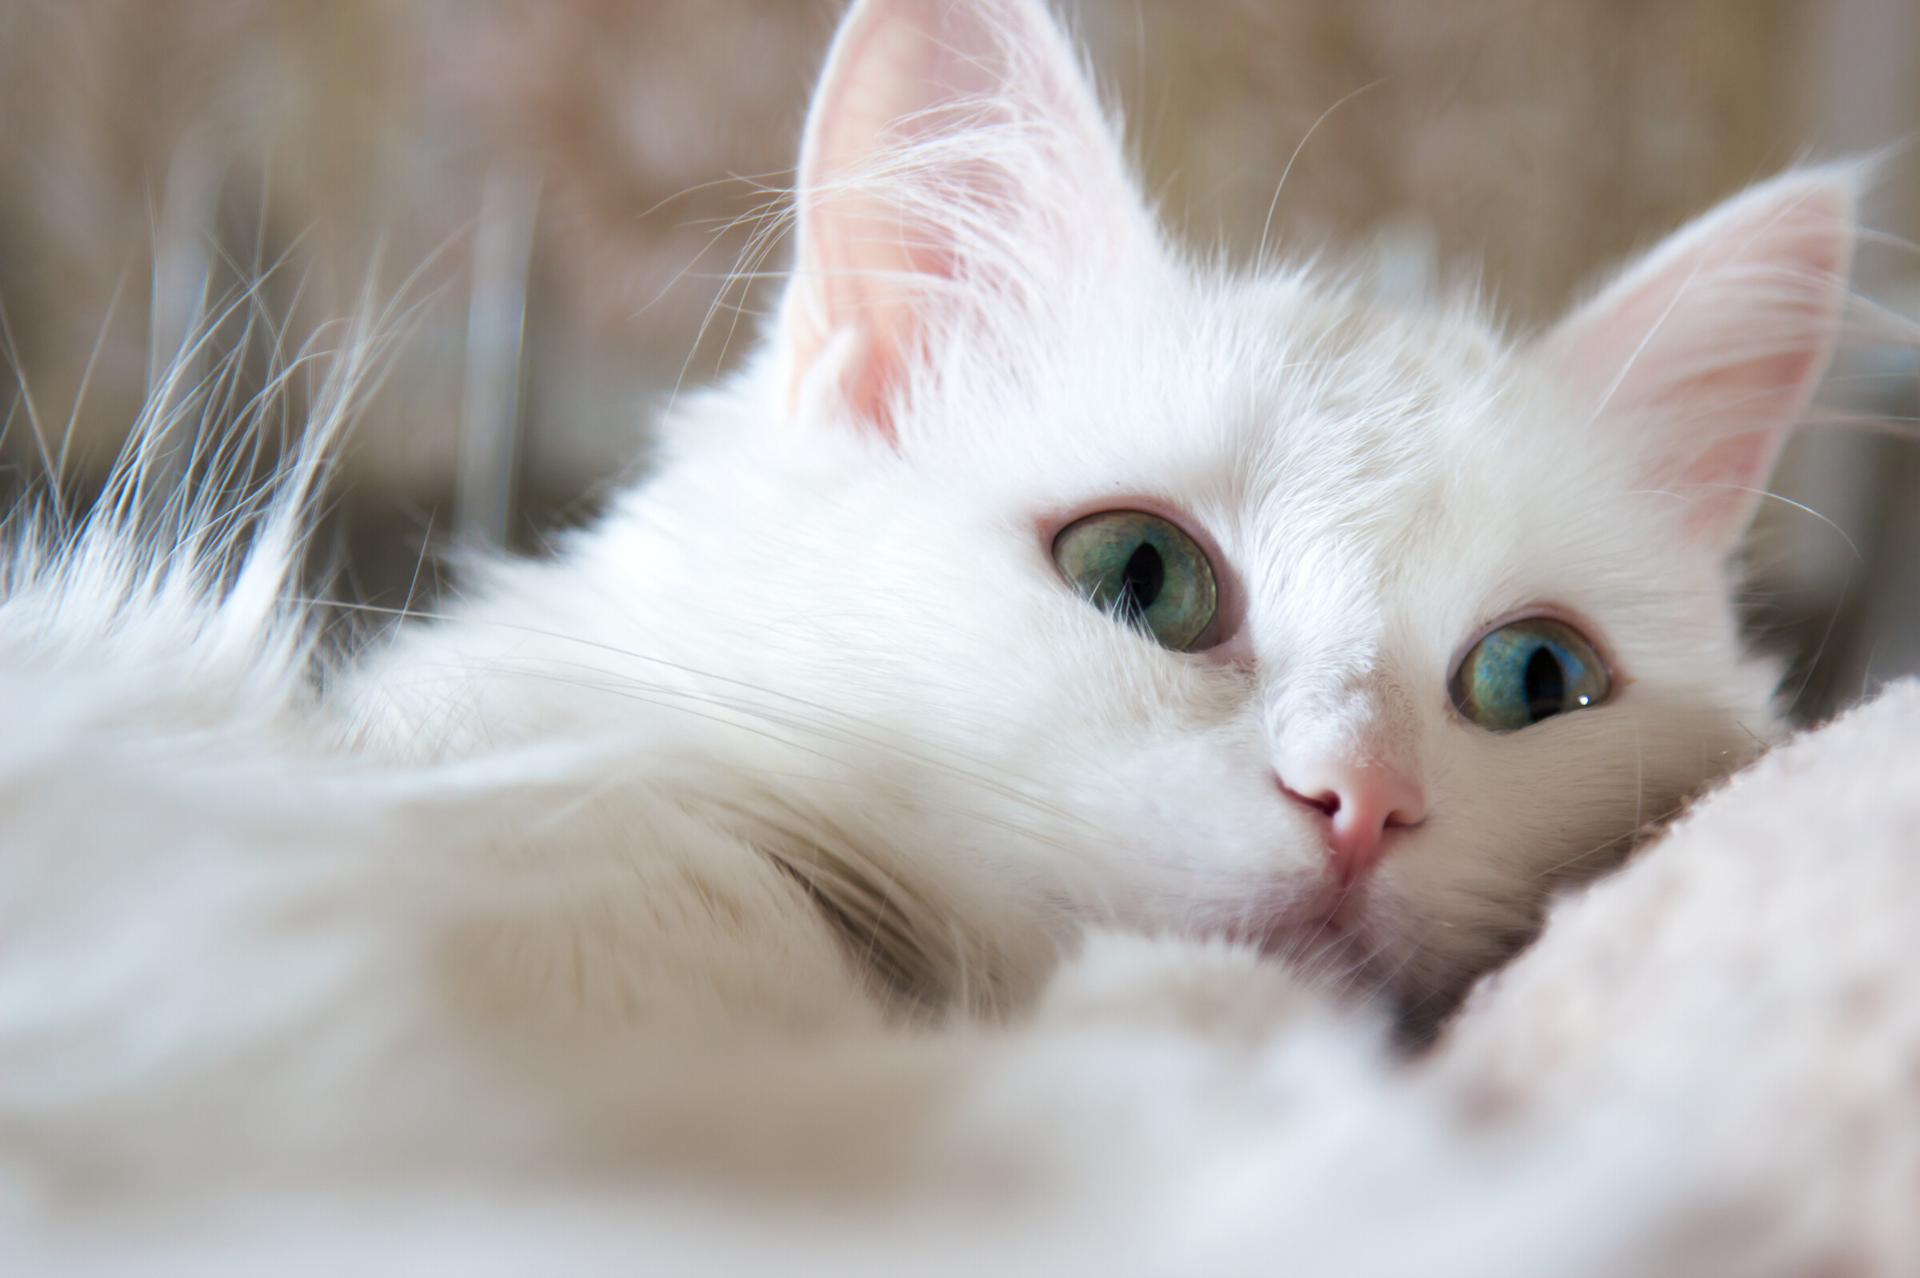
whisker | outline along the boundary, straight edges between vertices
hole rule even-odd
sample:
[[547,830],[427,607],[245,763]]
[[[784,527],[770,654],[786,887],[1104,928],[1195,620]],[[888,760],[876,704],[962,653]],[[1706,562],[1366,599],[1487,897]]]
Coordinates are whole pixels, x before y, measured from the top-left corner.
[[[819,717],[790,717],[782,722],[792,727],[806,727],[820,733],[836,732],[843,741],[884,748],[902,758],[921,765],[949,770],[949,774],[979,783],[1002,797],[1013,798],[1062,819],[1079,820],[1071,811],[1045,803],[983,775],[954,769],[949,762],[902,746],[896,741],[874,736],[863,736],[842,724],[856,721],[843,710],[775,688],[712,672],[680,662],[538,626],[487,618],[485,624],[577,645],[681,673],[703,681],[728,685],[759,696],[770,697],[816,713]],[[657,693],[697,699],[706,698],[714,705],[771,718],[775,712],[745,700],[724,700],[716,694],[673,689],[666,685],[648,685],[636,683]],[[451,620],[454,614],[372,605],[350,605],[358,610],[420,620]],[[565,663],[603,678],[631,679],[603,667],[579,663]],[[514,670],[522,676],[539,673],[533,667]],[[466,624],[474,624],[475,618],[461,618]],[[974,759],[975,764],[986,765],[985,759]]]
[[[781,716],[746,702],[664,686],[648,686],[590,667],[581,668],[602,678],[566,678],[543,666],[511,671],[525,677],[591,690],[639,704],[652,706],[754,734],[797,751],[848,768],[871,779],[890,782],[897,779],[774,729],[784,728],[882,749],[895,756],[939,771],[948,778],[970,782],[999,797],[1009,799],[1032,811],[1064,820],[1091,832],[1105,833],[1079,815],[1046,802],[991,777],[959,769],[931,756],[895,748],[888,743],[839,731],[833,725]],[[1028,838],[1045,838],[1059,848],[1073,847],[1063,840],[974,809],[946,803],[922,792],[914,797],[917,804]],[[750,714],[770,726],[754,726],[712,711],[718,710]],[[770,771],[766,775],[785,775]]]
[[1293,166],[1317,129],[1342,106],[1353,99],[1386,82],[1385,76],[1350,91],[1324,110],[1303,135],[1291,154],[1276,185],[1263,224],[1255,258],[1256,262],[1265,260],[1272,222],[1280,196]]

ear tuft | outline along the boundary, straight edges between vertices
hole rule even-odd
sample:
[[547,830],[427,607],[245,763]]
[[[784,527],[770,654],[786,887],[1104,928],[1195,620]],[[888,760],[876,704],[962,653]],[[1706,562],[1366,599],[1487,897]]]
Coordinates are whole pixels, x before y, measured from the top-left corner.
[[798,260],[779,318],[790,406],[829,392],[862,426],[890,439],[896,434],[897,399],[915,364],[955,326],[1018,315],[1032,322],[1048,297],[1139,234],[1145,219],[1110,130],[1066,40],[1037,0],[857,0],[842,21],[808,117],[796,198]]
[[1688,530],[1715,545],[1729,545],[1746,527],[1781,445],[1825,372],[1839,333],[1855,236],[1855,212],[1863,175],[1858,165],[1792,170],[1735,196],[1670,237],[1552,331],[1543,347],[1566,379],[1591,399],[1597,419],[1621,414],[1647,420],[1666,434],[1654,444],[1647,481],[1689,498]]

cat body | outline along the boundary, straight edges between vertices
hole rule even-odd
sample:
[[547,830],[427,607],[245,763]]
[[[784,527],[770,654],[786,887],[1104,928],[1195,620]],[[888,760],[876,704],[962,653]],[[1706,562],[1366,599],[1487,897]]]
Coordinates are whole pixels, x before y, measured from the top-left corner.
[[[1388,752],[1431,793],[1419,844],[1381,865],[1368,907],[1389,916],[1352,958],[1393,970],[1417,992],[1451,989],[1531,928],[1548,870],[1573,870],[1750,750],[1770,725],[1771,670],[1744,663],[1729,614],[1696,603],[1724,591],[1709,564],[1673,562],[1660,518],[1612,518],[1635,476],[1612,450],[1580,434],[1574,410],[1461,312],[1413,320],[1365,315],[1296,281],[1207,281],[1143,292],[1138,313],[1071,316],[1085,355],[1008,386],[960,378],[941,421],[891,447],[856,433],[782,422],[769,409],[778,385],[760,369],[700,406],[665,470],[554,561],[503,566],[453,621],[406,635],[371,665],[368,716],[408,749],[459,750],[588,729],[630,741],[640,813],[666,802],[700,808],[759,872],[791,876],[851,919],[849,943],[897,967],[913,993],[941,1000],[965,989],[985,1007],[1027,998],[1087,923],[1228,936],[1284,951],[1340,902],[1315,823],[1273,780],[1282,747]],[[1594,782],[1520,741],[1464,732],[1445,699],[1446,668],[1476,627],[1545,596],[1594,615],[1624,596],[1646,612],[1644,630],[1615,638],[1659,712],[1563,728]],[[1063,587],[1040,530],[1102,502],[1198,513],[1228,562],[1250,566],[1239,584],[1246,621],[1230,655],[1174,659]],[[704,847],[658,850],[707,875],[719,858]],[[1514,793],[1539,795],[1550,810],[1530,813]],[[1207,393],[1169,382],[1168,363]]]
[[[581,729],[634,736],[636,808],[701,807],[752,875],[788,877],[815,895],[852,950],[915,1000],[1017,1006],[1088,922],[1237,939],[1436,1006],[1531,930],[1553,884],[1604,863],[1642,823],[1741,761],[1772,731],[1770,668],[1744,657],[1727,600],[1724,553],[1749,504],[1738,500],[1689,534],[1696,503],[1671,492],[1699,441],[1638,420],[1632,397],[1680,396],[1654,357],[1610,414],[1562,365],[1616,361],[1645,336],[1638,280],[1540,349],[1513,349],[1464,301],[1406,315],[1304,274],[1196,267],[1166,246],[1146,215],[1064,45],[1041,14],[1019,6],[850,17],[814,109],[800,192],[802,264],[770,341],[743,375],[675,414],[661,471],[552,562],[497,565],[454,618],[407,634],[350,680],[368,732],[416,756]],[[1204,538],[1223,583],[1222,638],[1201,654],[1170,654],[1078,600],[1047,555],[1054,533],[1080,515],[1112,507],[1164,512]],[[1490,623],[1542,607],[1604,620],[1612,662],[1633,685],[1617,706],[1509,737],[1472,731],[1448,703],[1449,667]],[[1330,823],[1287,779],[1358,769],[1418,807],[1373,874],[1347,882],[1326,849]],[[1814,282],[1806,304],[1829,307],[1850,231],[1830,220],[1820,259],[1739,264]],[[1752,199],[1747,220],[1776,216],[1775,203],[1844,218],[1843,179],[1813,176]],[[1823,366],[1829,337],[1816,325],[1783,337],[1807,348],[1798,379]],[[700,879],[720,858],[637,839]],[[910,127],[843,105],[875,95]],[[872,236],[875,219],[899,221],[899,247]],[[1681,333],[1669,363],[1698,356]]]
[[[368,1218],[374,1198],[408,1204],[436,1255],[467,1250],[427,1205],[442,1188],[536,1251],[556,1228],[539,1203],[615,1201],[644,1222],[582,1225],[612,1245],[702,1248],[708,1224],[749,1229],[738,1255],[790,1255],[792,1212],[826,1203],[839,1227],[811,1255],[880,1265],[977,1232],[998,1260],[1262,1270],[1278,1247],[1326,1272],[1400,1272],[1409,1246],[1440,1272],[1605,1273],[1657,1207],[1671,1138],[1656,1125],[1599,1138],[1573,1120],[1531,1144],[1478,1133],[1440,1088],[1390,1071],[1381,1022],[1429,1023],[1534,929],[1550,891],[1617,858],[1637,831],[1773,737],[1772,669],[1740,646],[1726,561],[1769,465],[1829,357],[1844,296],[1856,177],[1842,169],[1789,172],[1708,213],[1539,340],[1510,341],[1466,298],[1398,312],[1306,269],[1195,264],[1156,231],[1068,45],[1037,3],[861,0],[844,20],[808,122],[796,202],[796,268],[762,348],[737,377],[670,410],[658,471],[547,560],[476,563],[460,599],[343,663],[317,658],[312,615],[289,596],[327,429],[288,468],[249,539],[217,503],[192,505],[157,543],[141,515],[148,442],[78,532],[17,518],[4,604],[7,938],[0,942],[0,1132],[27,1212],[232,1202],[271,1239],[275,1194]],[[1474,722],[1473,654],[1517,624],[1573,638],[1537,720]],[[1101,601],[1066,571],[1074,531],[1114,513],[1171,541],[1147,591]],[[1209,612],[1176,644],[1146,620],[1182,554],[1204,561]],[[323,427],[352,415],[351,360],[315,412]]]

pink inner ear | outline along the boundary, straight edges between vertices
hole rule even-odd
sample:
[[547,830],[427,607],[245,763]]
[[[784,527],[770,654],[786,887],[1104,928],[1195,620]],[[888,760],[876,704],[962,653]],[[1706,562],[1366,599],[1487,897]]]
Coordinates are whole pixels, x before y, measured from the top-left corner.
[[869,154],[902,130],[889,127],[923,109],[933,77],[935,42],[913,24],[912,15],[889,21],[876,4],[848,14],[814,107],[802,163],[800,271],[810,284],[802,298],[808,313],[788,319],[796,376],[815,366],[831,333],[857,323],[833,372],[854,412],[891,441],[895,433],[888,402],[903,356],[898,344],[908,326],[898,278],[948,267],[932,244],[916,244],[910,227],[883,202],[858,189],[834,190],[829,183],[859,168]]
[[[1669,473],[1655,476],[1665,485],[1687,492],[1694,498],[1685,523],[1690,534],[1711,539],[1735,535],[1744,529],[1789,432],[1823,373],[1829,356],[1827,344],[1754,359],[1730,369],[1702,375],[1688,388],[1700,405],[1717,407],[1717,413],[1701,408],[1725,425],[1748,420],[1764,423],[1760,429],[1707,436],[1691,455],[1674,457]],[[1684,394],[1668,402],[1685,411],[1693,406]]]
[[1678,233],[1554,331],[1546,347],[1569,381],[1595,398],[1596,414],[1650,415],[1663,434],[1649,459],[1648,482],[1686,495],[1691,503],[1687,524],[1693,535],[1718,543],[1730,542],[1745,527],[1781,445],[1827,367],[1839,326],[1854,232],[1855,175],[1831,169],[1784,174],[1729,201]]
[[1782,431],[1758,431],[1725,437],[1711,443],[1672,484],[1683,489],[1700,489],[1688,512],[1685,525],[1689,534],[1717,542],[1744,529],[1746,517],[1740,517],[1732,534],[1725,533],[1721,526],[1730,518],[1729,509],[1745,511],[1758,500],[1760,488],[1771,471],[1785,437]]
[[1036,263],[1067,270],[1081,248],[1071,237],[1044,244],[1051,227],[1073,227],[1079,240],[1099,241],[1137,215],[1138,202],[1070,50],[1037,0],[858,0],[842,23],[809,119],[800,171],[798,269],[782,309],[782,333],[794,400],[823,379],[865,427],[893,439],[896,394],[942,320],[1009,304]]

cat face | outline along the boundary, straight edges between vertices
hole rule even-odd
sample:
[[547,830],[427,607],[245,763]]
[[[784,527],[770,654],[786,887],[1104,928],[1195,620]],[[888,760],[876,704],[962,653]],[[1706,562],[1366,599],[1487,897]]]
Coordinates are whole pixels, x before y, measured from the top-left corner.
[[1405,1008],[1435,1007],[1527,933],[1548,890],[1615,857],[1638,826],[1747,757],[1770,730],[1771,671],[1742,655],[1723,565],[1774,455],[1830,351],[1851,239],[1851,179],[1831,172],[1793,173],[1738,198],[1682,233],[1540,341],[1509,342],[1464,301],[1401,314],[1297,271],[1197,267],[1162,242],[1063,41],[1037,3],[871,0],[845,19],[809,122],[799,195],[798,264],[770,344],[741,384],[717,395],[684,436],[681,489],[732,529],[680,570],[765,605],[741,684],[805,691],[840,724],[778,801],[820,893],[950,988],[1018,967],[1084,919],[1247,940],[1336,983],[1385,992]]
[[[987,706],[1023,706],[992,755],[1013,760],[1033,792],[1072,803],[1100,840],[1080,896],[1147,928],[1209,931],[1250,939],[1339,979],[1388,984],[1408,999],[1446,990],[1527,932],[1545,891],[1621,852],[1620,840],[1708,777],[1744,759],[1769,724],[1770,672],[1743,662],[1715,550],[1681,540],[1670,499],[1647,492],[1633,458],[1592,426],[1576,397],[1462,311],[1393,317],[1298,283],[1186,276],[1076,325],[1059,358],[1029,372],[1022,405],[949,403],[901,428],[902,489],[962,489],[944,524],[898,535],[993,562],[968,589],[917,602],[957,641],[934,664]],[[1096,511],[1147,511],[1187,532],[1218,581],[1218,630],[1199,651],[1175,652],[1075,589],[1050,553],[1061,528]],[[1451,694],[1467,650],[1502,622],[1541,615],[1568,622],[1594,648],[1610,686],[1603,702],[1502,731],[1470,721]],[[1013,594],[1023,611],[980,628],[981,594]],[[1003,661],[1015,684],[988,693],[980,667]],[[956,690],[947,718],[977,724]],[[915,492],[914,511],[942,510],[931,492]]]

